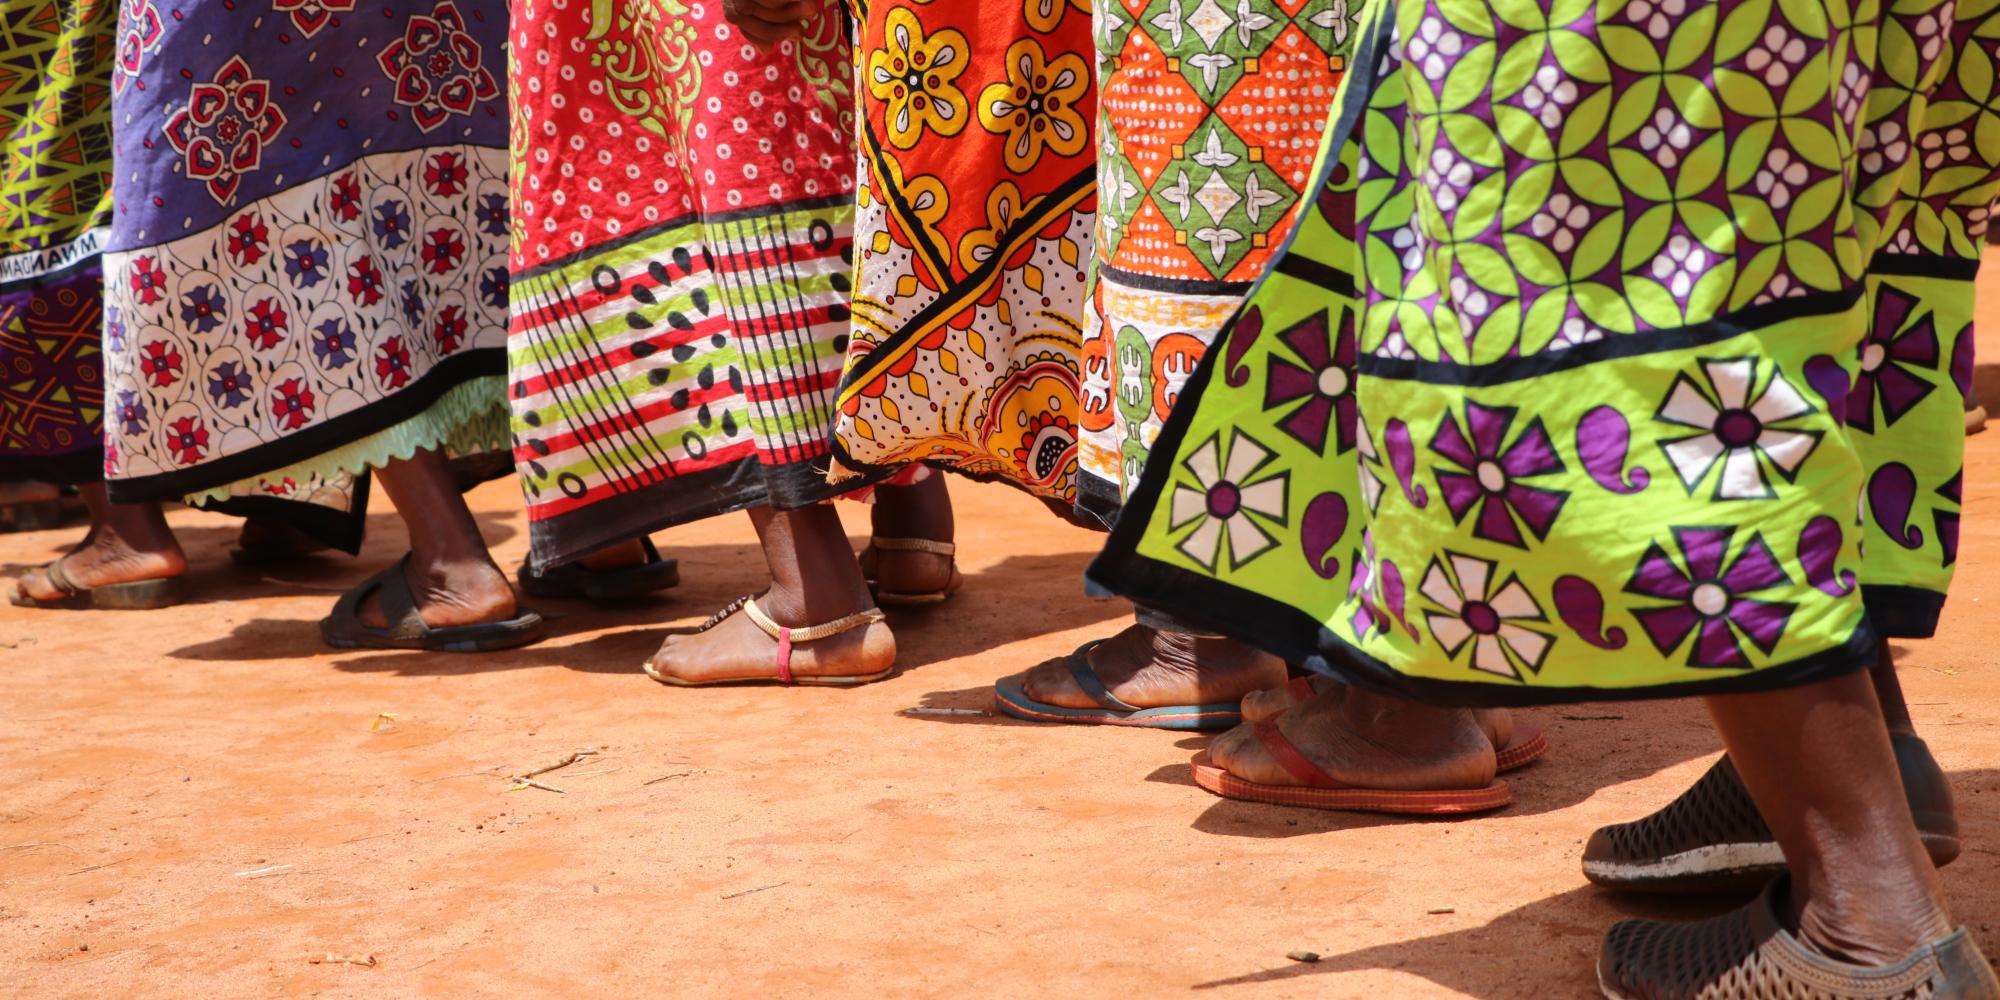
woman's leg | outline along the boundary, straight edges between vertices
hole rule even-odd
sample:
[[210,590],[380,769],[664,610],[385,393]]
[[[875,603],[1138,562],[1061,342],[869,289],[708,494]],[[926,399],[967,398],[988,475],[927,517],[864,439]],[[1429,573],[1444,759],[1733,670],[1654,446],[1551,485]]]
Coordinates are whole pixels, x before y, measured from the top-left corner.
[[[455,480],[440,452],[422,450],[408,460],[393,461],[375,472],[408,529],[412,554],[406,576],[424,623],[435,628],[511,620],[518,612],[514,590],[493,560]],[[373,595],[359,610],[362,623],[381,629],[389,625]]]
[[[78,586],[89,589],[116,584],[177,577],[186,571],[186,559],[157,503],[112,504],[106,487],[101,481],[78,488],[89,509],[91,528],[83,541],[62,558],[64,574]],[[29,597],[47,602],[66,596],[50,583],[45,568],[27,571],[20,579],[20,589]]]
[[1788,913],[1802,941],[1830,957],[1862,965],[1887,965],[1951,930],[1941,882],[1920,840],[1904,795],[1881,707],[1870,676],[1857,672],[1830,681],[1764,693],[1711,698],[1706,701],[1738,774],[1783,850],[1792,879]]
[[[872,535],[879,540],[910,540],[951,544],[955,535],[954,514],[944,475],[933,472],[909,486],[877,486],[871,508]],[[861,555],[861,571],[883,593],[912,595],[942,593],[952,588],[956,569],[955,557],[949,553],[910,548],[885,548],[872,544]]]
[[[779,626],[799,628],[832,622],[876,606],[833,506],[821,504],[784,513],[761,507],[749,511],[773,580],[768,590],[756,602]],[[652,660],[654,671],[689,682],[774,677],[777,642],[740,612],[701,633],[668,636]],[[887,671],[895,658],[895,641],[887,625],[879,622],[794,647],[791,666],[797,676],[862,675]]]

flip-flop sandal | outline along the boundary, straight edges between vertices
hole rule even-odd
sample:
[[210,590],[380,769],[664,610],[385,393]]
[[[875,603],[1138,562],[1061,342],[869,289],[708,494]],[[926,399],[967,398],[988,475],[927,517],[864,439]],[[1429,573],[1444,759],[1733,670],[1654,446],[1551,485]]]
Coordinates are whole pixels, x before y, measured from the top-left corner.
[[[1501,774],[1517,770],[1537,762],[1546,754],[1550,744],[1540,727],[1526,723],[1517,723],[1506,746],[1496,748],[1497,769]],[[1309,700],[1319,694],[1306,675],[1289,678],[1284,688],[1294,704]]]
[[2000,981],[1964,927],[1921,945],[1896,962],[1868,967],[1832,959],[1804,943],[1780,921],[1778,901],[1791,890],[1788,874],[1775,880],[1748,906],[1711,919],[1685,923],[1630,919],[1613,926],[1604,939],[1597,966],[1601,993],[1612,1000],[1666,1000],[1699,996],[1719,1000],[1791,997],[1819,1000],[1905,1000],[1922,997],[2000,997]]
[[186,578],[179,576],[86,588],[76,583],[63,568],[65,556],[49,564],[45,569],[50,584],[65,596],[56,599],[41,600],[28,596],[18,582],[9,596],[10,603],[18,607],[43,609],[84,610],[155,610],[180,604],[187,598]]
[[[319,623],[323,638],[331,646],[342,649],[402,649],[447,652],[487,652],[519,647],[540,640],[546,632],[546,621],[532,609],[520,608],[516,617],[507,621],[438,628],[429,627],[422,619],[405,573],[412,555],[406,554],[402,559],[343,594],[330,615]],[[382,611],[392,625],[386,629],[370,627],[360,621],[358,611],[368,596],[379,592]]]
[[669,635],[694,635],[713,629],[740,611],[754,624],[777,642],[774,673],[765,675],[691,681],[660,672],[650,659],[643,666],[646,675],[661,683],[678,687],[696,687],[773,682],[786,685],[829,686],[854,686],[886,678],[894,672],[894,667],[865,675],[795,675],[791,667],[792,652],[796,645],[825,639],[887,620],[880,608],[872,607],[823,624],[797,628],[784,627],[768,616],[752,596],[744,596],[730,603],[697,627],[667,630]]
[[524,563],[517,575],[522,591],[530,596],[552,599],[577,599],[595,602],[611,602],[635,599],[677,586],[680,581],[677,560],[663,558],[649,538],[641,538],[642,546],[647,561],[631,567],[603,570],[593,569],[580,563],[569,563],[536,573]]
[[869,547],[879,552],[919,552],[943,556],[954,560],[950,579],[942,590],[922,593],[902,593],[880,590],[878,580],[870,579],[866,582],[879,604],[890,606],[921,606],[941,603],[955,594],[963,586],[963,576],[955,565],[955,543],[916,538],[897,538],[876,536]]
[[1490,811],[1512,802],[1511,788],[1502,780],[1478,789],[1412,790],[1362,788],[1345,784],[1325,773],[1283,735],[1274,719],[1253,724],[1253,734],[1274,760],[1301,784],[1295,785],[1269,784],[1245,780],[1212,763],[1206,750],[1197,753],[1190,764],[1197,785],[1221,797],[1260,803],[1331,810],[1413,815],[1451,815]]
[[1007,715],[1029,721],[1077,724],[1113,725],[1201,731],[1231,728],[1241,723],[1240,704],[1233,703],[1142,708],[1126,702],[1112,694],[1088,662],[1088,652],[1105,640],[1091,640],[1064,659],[1064,664],[1079,687],[1099,705],[1094,709],[1074,709],[1035,701],[1026,693],[1026,673],[1003,678],[995,683],[996,706]]

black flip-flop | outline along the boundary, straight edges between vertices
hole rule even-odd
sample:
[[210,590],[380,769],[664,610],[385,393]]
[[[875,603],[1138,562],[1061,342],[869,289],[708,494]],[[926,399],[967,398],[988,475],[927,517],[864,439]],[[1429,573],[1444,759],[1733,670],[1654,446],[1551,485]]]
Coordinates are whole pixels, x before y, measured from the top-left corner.
[[45,570],[51,585],[65,596],[51,600],[41,600],[28,596],[18,583],[9,596],[10,603],[18,607],[42,609],[84,610],[153,610],[181,604],[187,597],[186,580],[180,576],[108,585],[96,588],[85,588],[76,583],[63,568],[66,555],[49,564]]
[[[400,561],[344,593],[329,616],[319,623],[324,640],[335,648],[405,649],[450,652],[489,652],[528,645],[544,637],[547,622],[535,611],[523,608],[513,620],[433,629],[423,621],[405,575],[411,556],[407,553]],[[388,630],[363,625],[358,616],[359,608],[369,595],[378,592],[385,617],[393,623]]]
[[578,599],[596,602],[608,602],[635,599],[674,587],[680,582],[677,560],[663,558],[649,538],[641,538],[647,561],[639,565],[616,569],[596,570],[579,563],[566,564],[535,573],[525,563],[517,575],[522,591],[531,596],[552,599]]
[[1003,678],[996,682],[996,706],[1005,714],[1028,721],[1076,724],[1113,725],[1196,731],[1227,730],[1242,722],[1239,703],[1172,706],[1140,708],[1115,697],[1089,664],[1089,651],[1105,640],[1091,640],[1064,659],[1064,664],[1079,687],[1100,706],[1095,709],[1073,709],[1035,701],[1026,692],[1026,673]]

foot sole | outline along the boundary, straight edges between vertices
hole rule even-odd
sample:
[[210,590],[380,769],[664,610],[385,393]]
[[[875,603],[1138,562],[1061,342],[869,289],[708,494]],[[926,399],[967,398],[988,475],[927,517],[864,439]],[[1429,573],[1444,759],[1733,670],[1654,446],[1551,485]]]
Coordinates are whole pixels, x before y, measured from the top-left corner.
[[1426,816],[1461,815],[1496,810],[1512,803],[1511,788],[1503,780],[1479,789],[1403,790],[1352,788],[1327,788],[1259,783],[1243,779],[1212,763],[1206,750],[1193,757],[1190,770],[1197,785],[1221,797],[1243,801],[1326,810]]
[[1026,695],[1023,675],[998,680],[995,686],[995,702],[998,709],[1009,716],[1027,721],[1084,725],[1101,725],[1195,731],[1215,731],[1231,729],[1242,722],[1237,704],[1218,704],[1158,707],[1128,713],[1107,709],[1075,709],[1041,703]]

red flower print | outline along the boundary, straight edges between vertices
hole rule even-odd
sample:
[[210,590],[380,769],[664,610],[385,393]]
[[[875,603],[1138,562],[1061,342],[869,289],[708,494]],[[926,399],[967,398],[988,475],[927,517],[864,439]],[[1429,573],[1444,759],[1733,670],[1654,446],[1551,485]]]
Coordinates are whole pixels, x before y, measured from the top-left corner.
[[265,298],[256,303],[250,310],[245,322],[244,334],[258,351],[268,350],[283,338],[288,326],[288,318],[283,308],[275,299]]
[[176,461],[183,465],[191,465],[200,461],[205,457],[210,435],[202,425],[198,417],[181,417],[170,425],[168,443]]
[[371,256],[362,256],[350,268],[347,285],[349,294],[360,306],[372,306],[382,299],[383,276]]
[[359,216],[361,209],[361,198],[358,184],[353,173],[349,172],[338,177],[333,181],[332,188],[328,198],[328,207],[331,214],[338,220],[344,222],[351,222]]
[[399,388],[409,381],[410,354],[403,344],[403,337],[390,337],[377,349],[375,367],[378,378],[389,388]]
[[150,256],[137,257],[133,262],[129,280],[133,292],[142,304],[150,305],[156,303],[163,295],[166,283],[166,275],[158,266],[156,259]]
[[452,2],[437,3],[430,17],[412,13],[403,37],[395,40],[377,56],[381,68],[394,83],[393,96],[397,103],[411,108],[411,116],[420,129],[427,133],[445,122],[453,114],[472,114],[476,102],[497,99],[501,91],[492,73],[483,65],[482,50]]
[[255,265],[268,250],[268,227],[253,214],[245,214],[237,218],[232,225],[227,246],[230,255],[239,266]]
[[455,196],[467,181],[468,171],[460,154],[445,152],[431,158],[424,171],[424,179],[434,195],[442,197]]
[[433,327],[433,338],[441,354],[450,354],[456,351],[462,342],[467,328],[467,322],[460,307],[453,305],[441,309]]
[[274,141],[288,119],[272,100],[271,85],[268,79],[256,79],[241,55],[230,59],[218,72],[215,81],[193,83],[186,105],[169,119],[165,131],[175,150],[183,154],[183,175],[189,179],[205,182],[212,198],[225,205],[234,197],[243,175],[261,168],[263,147]]
[[171,386],[178,381],[183,369],[182,355],[167,341],[153,341],[144,345],[140,365],[141,371],[150,378],[153,385],[157,387]]
[[303,386],[299,378],[291,378],[277,386],[272,397],[273,412],[285,430],[297,430],[309,421],[315,408],[316,400],[311,390]]
[[437,274],[445,274],[457,267],[465,251],[464,238],[453,229],[440,228],[430,232],[426,237],[421,256],[431,272]]

